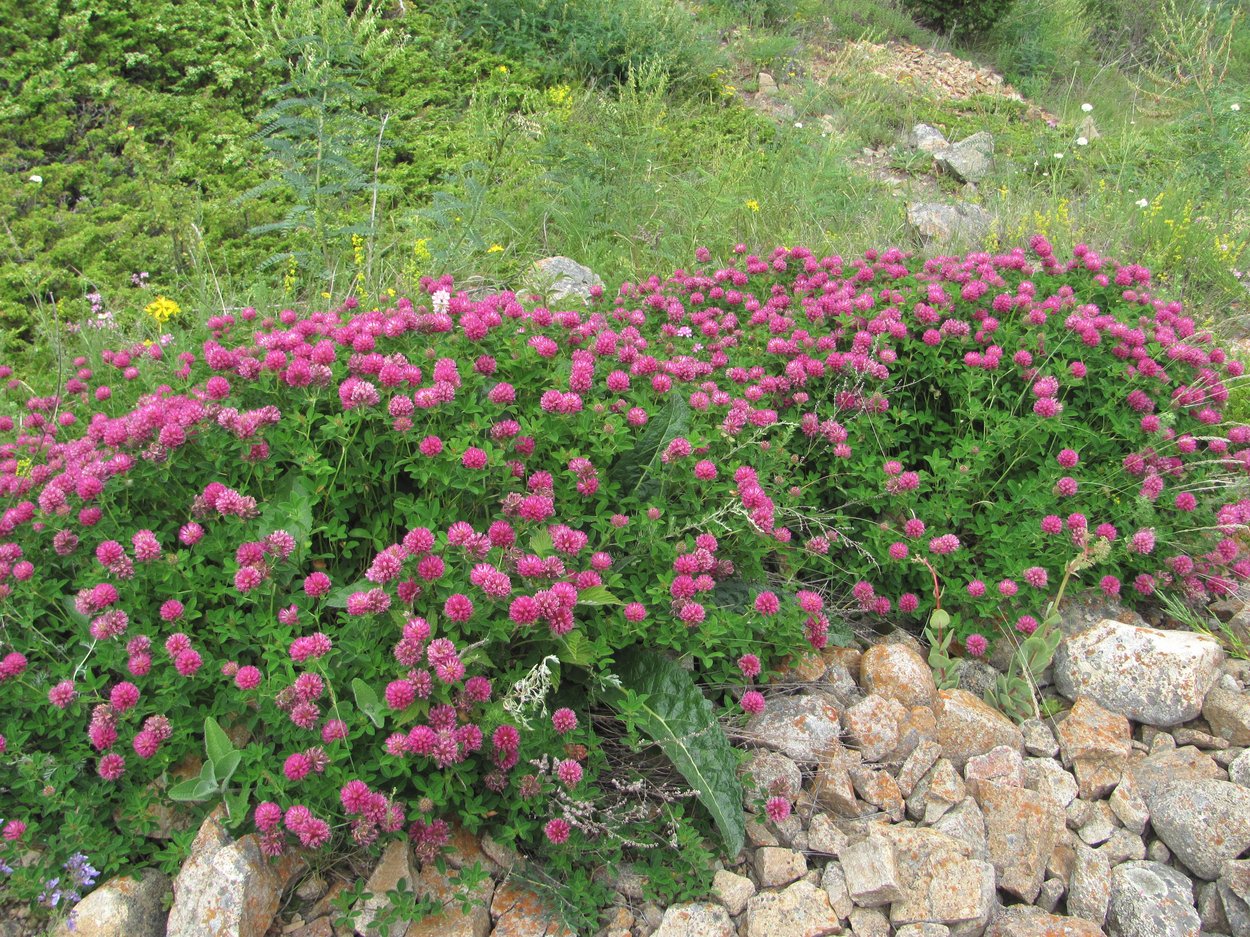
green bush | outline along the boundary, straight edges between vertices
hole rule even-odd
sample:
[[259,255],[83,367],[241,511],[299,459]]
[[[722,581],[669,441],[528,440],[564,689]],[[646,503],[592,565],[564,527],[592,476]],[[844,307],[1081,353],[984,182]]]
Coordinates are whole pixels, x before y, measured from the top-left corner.
[[943,33],[962,38],[984,35],[1011,7],[1013,0],[903,0],[904,7],[923,25]]
[[647,65],[664,67],[675,87],[688,91],[712,88],[711,76],[721,62],[716,46],[703,33],[691,14],[680,4],[664,0],[457,0],[457,10],[467,38],[515,59],[545,63],[548,79],[578,78],[603,87],[622,83],[631,71]]

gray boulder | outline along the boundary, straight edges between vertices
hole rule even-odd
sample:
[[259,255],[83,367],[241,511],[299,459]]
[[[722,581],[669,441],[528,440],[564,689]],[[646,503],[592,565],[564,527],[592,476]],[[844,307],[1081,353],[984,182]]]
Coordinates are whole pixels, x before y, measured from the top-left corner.
[[1199,916],[1194,906],[1192,885],[1186,877],[1175,869],[1150,861],[1130,861],[1118,866],[1112,871],[1107,926],[1110,937],[1198,937],[1201,925]]

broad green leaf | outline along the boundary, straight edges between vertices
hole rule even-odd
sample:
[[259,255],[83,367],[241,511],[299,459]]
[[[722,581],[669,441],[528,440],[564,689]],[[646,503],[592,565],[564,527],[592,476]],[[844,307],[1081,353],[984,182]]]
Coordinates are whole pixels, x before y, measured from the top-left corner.
[[544,558],[550,555],[554,550],[554,544],[550,533],[544,528],[535,531],[531,536],[529,542],[531,550],[537,555]]
[[930,627],[939,632],[942,632],[949,627],[951,620],[949,613],[942,609],[935,609],[930,616]]
[[588,667],[594,660],[594,649],[582,630],[574,630],[561,638],[562,650],[559,656],[561,661],[581,667]]
[[215,719],[210,716],[205,719],[204,729],[206,754],[211,762],[218,763],[228,754],[234,751],[234,747],[228,736]]
[[623,453],[618,457],[610,472],[612,480],[620,485],[622,498],[633,496],[644,501],[653,495],[658,486],[654,473],[662,452],[672,440],[686,431],[690,420],[690,408],[681,393],[671,392],[667,396],[664,408],[652,416],[645,431],[639,439],[633,449]]
[[232,794],[227,792],[223,797],[229,816],[229,827],[236,828],[247,819],[247,810],[250,799],[251,785],[249,781],[238,791]]
[[[742,789],[738,778],[733,750],[708,701],[685,670],[655,651],[634,647],[616,654],[616,673],[622,687],[646,698],[634,715],[634,723],[656,742],[694,790],[717,824],[729,855],[735,856],[742,850],[745,834],[745,819],[742,808]],[[623,691],[606,687],[605,700],[615,707],[625,695]]]
[[219,759],[214,759],[212,763],[219,785],[225,785],[237,769],[241,761],[242,753],[236,750],[232,750]]
[[329,593],[326,599],[326,606],[332,608],[345,608],[349,597],[354,593],[368,591],[375,588],[375,584],[364,578],[352,584],[341,587]]
[[180,802],[192,802],[207,799],[215,789],[215,785],[206,793],[201,793],[201,787],[205,782],[200,778],[192,778],[175,785],[167,790],[167,796],[172,800]]
[[379,698],[374,690],[360,678],[354,678],[351,683],[356,705],[379,729],[382,725],[381,704]]
[[594,586],[581,590],[578,594],[577,605],[592,606],[621,605],[621,601],[606,588],[602,586]]

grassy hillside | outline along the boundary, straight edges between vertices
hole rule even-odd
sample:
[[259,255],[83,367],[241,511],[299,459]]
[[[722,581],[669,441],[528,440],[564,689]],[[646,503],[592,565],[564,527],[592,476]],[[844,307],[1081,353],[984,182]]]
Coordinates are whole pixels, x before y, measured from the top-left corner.
[[[702,4],[633,0],[341,4],[307,0],[271,5],[248,0],[139,0],[134,5],[50,3],[46,14],[0,25],[1,163],[0,317],[10,351],[47,352],[50,327],[134,314],[158,292],[196,309],[229,306],[275,294],[290,300],[407,289],[421,275],[447,273],[511,285],[535,257],[567,253],[615,281],[688,262],[696,246],[806,244],[848,252],[889,244],[918,247],[905,223],[905,202],[917,191],[980,203],[999,219],[991,243],[1014,243],[1039,230],[1063,247],[1079,242],[1151,265],[1173,289],[1220,317],[1239,310],[1250,142],[1250,31],[1234,3],[1169,2],[1147,17],[1118,0],[1018,0],[986,36],[929,33],[890,1],[722,0]],[[1028,104],[996,94],[950,97],[925,79],[882,69],[883,44],[896,39],[1001,68],[1030,99]],[[997,167],[974,193],[933,174],[931,161],[902,143],[907,129],[922,120],[956,138],[981,129],[996,135]],[[780,82],[776,94],[755,96],[761,70]]]

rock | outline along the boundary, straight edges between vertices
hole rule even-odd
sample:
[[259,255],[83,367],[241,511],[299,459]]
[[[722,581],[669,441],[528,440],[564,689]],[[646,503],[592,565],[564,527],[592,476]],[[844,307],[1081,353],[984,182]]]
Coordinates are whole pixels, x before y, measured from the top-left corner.
[[1114,867],[1126,861],[1136,861],[1144,859],[1147,851],[1142,837],[1127,830],[1119,829],[1103,844],[1097,850],[1106,856],[1110,864]]
[[296,868],[294,863],[272,864],[262,855],[257,837],[251,833],[235,841],[231,840],[223,825],[226,813],[220,805],[203,822],[192,845],[190,854],[173,882],[174,901],[168,917],[167,932],[183,937],[256,937],[265,933],[278,910],[281,894]]
[[989,856],[984,816],[976,801],[970,797],[945,813],[931,828],[945,834],[968,845],[973,858],[989,861]]
[[827,893],[809,882],[799,881],[780,892],[769,892],[758,894],[749,900],[746,915],[745,937],[824,937],[841,932],[840,920],[831,907]]
[[1171,852],[1164,843],[1160,840],[1155,839],[1147,846],[1145,859],[1163,864],[1170,864],[1172,857]]
[[788,884],[802,877],[807,871],[806,859],[802,854],[789,849],[774,847],[763,847],[755,850],[754,863],[760,886],[766,888],[774,888]]
[[836,862],[830,862],[826,867],[821,879],[821,886],[825,891],[829,899],[831,908],[840,920],[844,920],[850,915],[853,908],[853,903],[849,893],[844,872],[840,864]]
[[917,784],[930,770],[942,754],[941,745],[927,739],[920,742],[907,757],[900,768],[896,781],[901,793],[904,797],[910,797]]
[[1191,782],[1177,782],[1164,787],[1148,800],[1152,824],[1156,833],[1182,862],[1199,877],[1209,880],[1216,879],[1223,860],[1236,858],[1250,846],[1250,789],[1220,780],[1203,780]]
[[1047,797],[1061,809],[1066,809],[1078,795],[1078,784],[1071,774],[1063,769],[1059,763],[1050,758],[1028,758],[1025,763],[1026,787]]
[[925,825],[932,825],[950,808],[963,801],[967,794],[967,789],[952,763],[945,758],[940,758],[926,779],[927,783],[922,792],[918,789],[912,796],[922,793],[925,807],[923,817]]
[[887,814],[893,822],[900,822],[904,817],[904,801],[892,776],[884,770],[874,770],[867,766],[854,765],[849,768],[850,777],[856,791],[865,802],[878,808]]
[[1086,819],[1078,828],[1078,836],[1086,844],[1090,846],[1097,846],[1108,841],[1119,827],[1116,816],[1106,802],[1098,801],[1091,805],[1092,809]]
[[855,937],[890,937],[891,931],[889,920],[884,913],[874,908],[857,908],[853,909],[849,919],[851,930]]
[[301,926],[294,930],[284,929],[284,937],[335,937],[332,919],[327,915],[316,918],[305,925]]
[[1204,882],[1196,888],[1195,905],[1204,933],[1227,933],[1230,929],[1230,924],[1224,911],[1223,904],[1219,893],[1218,882]]
[[[1026,906],[1014,906],[1002,910],[985,932],[983,937],[1102,937],[1103,931],[1092,923],[1076,918],[1056,916],[1039,909]],[[1127,933],[1122,937],[1131,937]]]
[[942,747],[944,756],[950,760],[958,770],[962,771],[970,757],[983,754],[1001,744],[1023,753],[1023,738],[1018,728],[999,712],[965,690],[939,690],[939,698],[944,706],[938,721],[939,742]]
[[895,937],[949,937],[950,929],[943,924],[927,923],[906,924],[900,927],[895,931]]
[[914,148],[930,154],[949,146],[949,143],[941,132],[935,128],[920,122],[914,126],[908,136],[908,144]]
[[938,700],[938,693],[932,672],[924,658],[914,648],[902,643],[875,645],[864,652],[860,665],[861,684],[868,693],[897,701],[909,709],[916,706],[934,707]]
[[653,937],[735,937],[735,928],[727,910],[722,905],[706,903],[691,903],[672,906],[665,911],[661,922]]
[[741,773],[744,807],[751,808],[755,801],[773,796],[781,796],[793,801],[802,789],[802,772],[796,763],[782,753],[765,750],[758,750],[752,753]]
[[1211,751],[1211,757],[1220,766],[1228,770],[1238,757],[1244,753],[1247,749],[1239,746],[1230,746],[1223,749],[1218,749]]
[[1119,783],[1122,771],[1131,750],[1131,726],[1124,716],[1108,711],[1087,696],[1079,696],[1065,719],[1059,723],[1056,732],[1059,746],[1065,765],[1071,765],[1076,776],[1081,796],[1088,799],[1100,798],[1107,794]]
[[167,913],[163,904],[165,895],[170,891],[171,880],[157,869],[145,869],[137,877],[115,877],[103,883],[76,905],[73,912],[74,928],[63,921],[54,932],[55,937],[165,937]]
[[818,803],[838,816],[852,818],[862,815],[865,811],[857,801],[851,776],[846,766],[836,761],[820,766],[812,785],[813,793]]
[[603,289],[603,280],[589,268],[564,256],[554,256],[535,261],[525,279],[527,287],[543,295],[548,303],[560,303],[572,298],[588,303],[592,298],[592,288]]
[[[1194,781],[1206,779],[1221,779],[1224,773],[1210,756],[1193,747],[1188,746],[1181,748],[1164,748],[1139,761],[1132,762],[1125,768],[1125,775],[1130,776],[1148,806],[1155,792],[1176,781]],[[1166,735],[1159,738],[1171,738]]]
[[1202,714],[1209,724],[1213,734],[1235,745],[1242,746],[1250,746],[1250,693],[1237,692],[1216,688],[1209,692],[1203,705]]
[[942,169],[954,175],[962,182],[978,183],[988,175],[993,167],[994,144],[992,136],[985,131],[981,131],[933,153],[936,162]]
[[[1228,749],[1231,744],[1228,739],[1216,737],[1208,733],[1189,727],[1182,726],[1173,730],[1172,735],[1178,745],[1192,745],[1204,750],[1222,751]],[[1207,699],[1204,703],[1204,709],[1209,704],[1212,693],[1208,693]]]
[[808,831],[808,848],[813,852],[836,856],[847,843],[847,836],[837,827],[832,818],[824,814],[816,814],[811,820]]
[[961,658],[956,661],[956,674],[958,688],[965,690],[977,697],[984,699],[986,693],[992,690],[996,685],[1000,672],[992,665],[986,661],[974,658]]
[[358,914],[355,925],[357,932],[368,937],[404,937],[406,926],[399,924],[388,927],[374,926],[373,922],[388,905],[386,892],[394,889],[402,879],[410,890],[414,889],[419,874],[415,865],[409,842],[405,839],[392,841],[388,843],[365,886],[365,894],[353,908]]
[[776,81],[770,73],[765,71],[760,71],[757,76],[758,90],[760,94],[774,94],[779,90]]
[[1250,748],[1240,754],[1228,767],[1228,774],[1230,782],[1250,788]]
[[1190,721],[1201,712],[1204,698],[1217,679],[1224,654],[1216,640],[1190,632],[1167,631],[1124,624],[1107,618],[1091,628],[1061,641],[1054,662],[1056,687],[1068,700],[1087,696],[1104,708],[1138,722],[1167,727]]
[[1087,141],[1091,142],[1102,137],[1095,124],[1092,114],[1086,114],[1078,125],[1077,132],[1078,137],[1085,137]]
[[490,833],[484,833],[479,842],[484,854],[500,868],[506,872],[514,868],[523,868],[525,863],[516,850],[499,842]]
[[906,899],[891,906],[891,922],[896,926],[913,923],[937,923],[949,926],[953,935],[972,937],[981,934],[997,908],[994,867],[986,861],[948,856],[934,859],[921,870],[909,887]]
[[[489,905],[489,918],[495,921],[493,930],[487,929],[492,937],[576,937],[575,933],[563,924],[557,912],[531,890],[511,880],[505,880],[495,889]],[[440,934],[444,931],[427,931],[423,933]],[[462,928],[461,933],[470,933]]]
[[1067,911],[1069,915],[1089,921],[1101,928],[1105,921],[1110,897],[1111,877],[1111,866],[1103,854],[1084,846],[1077,846],[1073,872],[1068,890]]
[[831,697],[819,694],[775,697],[764,712],[752,718],[746,728],[748,737],[760,745],[781,752],[799,764],[817,764],[842,747],[839,738],[841,728],[838,709]]
[[980,784],[980,803],[985,819],[990,858],[998,875],[998,886],[1030,903],[1035,898],[1042,883],[1047,862],[1063,827],[1062,815],[1058,807],[1043,796],[1025,789],[1004,786],[987,781]]
[[[469,911],[465,911],[462,902],[463,887],[431,865],[423,868],[417,877],[413,891],[419,896],[429,899],[444,910],[407,925],[402,937],[487,937],[491,934],[494,882],[488,877],[469,890]],[[507,922],[509,926],[501,932],[497,925],[494,932],[501,937],[520,937],[543,932],[532,928],[546,926],[548,934],[565,937],[569,935],[534,895],[531,903],[521,902],[507,916],[499,918],[501,923]]]
[[860,907],[877,907],[892,903],[902,897],[903,891],[893,845],[874,831],[865,838],[844,848],[839,856],[851,901]]
[[1250,860],[1228,860],[1223,863],[1217,886],[1217,892],[1223,912],[1233,937],[1250,937]]
[[953,204],[914,202],[907,205],[907,221],[925,244],[947,245],[956,241],[977,243],[987,235],[993,223],[993,216],[981,207],[963,202]]
[[1111,809],[1124,827],[1139,835],[1144,834],[1149,818],[1149,810],[1136,782],[1131,774],[1124,774],[1120,782],[1111,794],[1108,802]]
[[841,721],[851,747],[857,748],[865,762],[879,762],[895,749],[898,743],[898,726],[907,713],[905,707],[899,701],[874,694],[870,694],[841,713]]
[[1057,878],[1048,878],[1044,880],[1038,895],[1034,902],[1034,906],[1052,914],[1067,891],[1064,881]]
[[768,822],[747,815],[746,831],[748,842],[753,848],[766,847],[780,847],[780,841],[770,828]]
[[1118,866],[1112,870],[1107,926],[1108,933],[1113,937],[1199,937],[1200,920],[1193,904],[1192,886],[1184,875],[1172,868],[1148,861],[1131,861]]
[[982,755],[974,756],[968,760],[964,770],[964,779],[968,790],[975,798],[979,783],[987,780],[1008,786],[1024,787],[1025,783],[1024,760],[1017,750],[1006,746],[999,746]]
[[937,721],[934,709],[929,706],[919,705],[910,709],[898,725],[899,743],[887,759],[890,764],[901,764],[921,744],[926,742],[936,744],[938,734]]
[[1054,732],[1047,724],[1037,719],[1027,719],[1019,725],[1024,741],[1026,753],[1032,756],[1045,757],[1054,757],[1059,753],[1059,749]]

